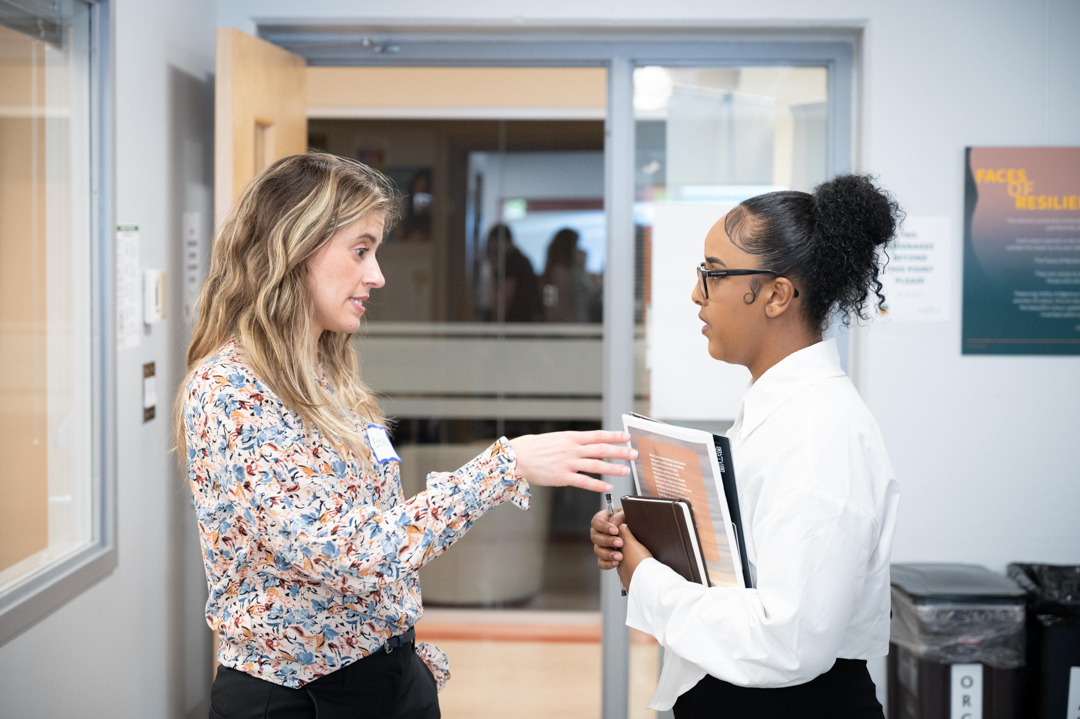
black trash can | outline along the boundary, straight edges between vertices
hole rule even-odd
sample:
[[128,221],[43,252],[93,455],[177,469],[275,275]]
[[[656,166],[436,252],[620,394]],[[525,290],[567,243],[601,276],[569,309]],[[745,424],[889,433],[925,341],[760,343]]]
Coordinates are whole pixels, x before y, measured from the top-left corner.
[[1008,566],[1008,574],[1028,595],[1027,636],[1027,665],[1023,672],[1020,693],[1023,719],[1077,719],[1080,715],[1080,566],[1013,563]]
[[889,719],[1015,719],[1018,672],[1025,662],[1025,593],[1012,580],[976,565],[952,564],[895,564],[891,566],[892,608],[888,682]]

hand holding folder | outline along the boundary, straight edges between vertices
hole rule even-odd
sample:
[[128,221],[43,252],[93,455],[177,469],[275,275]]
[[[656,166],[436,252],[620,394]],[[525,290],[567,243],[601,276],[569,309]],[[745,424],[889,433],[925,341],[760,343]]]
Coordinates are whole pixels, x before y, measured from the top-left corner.
[[700,542],[691,506],[687,501],[646,497],[626,496],[621,499],[627,526],[636,539],[659,561],[675,571],[688,581],[710,586]]
[[[730,446],[727,438],[706,432],[655,421],[640,415],[623,415],[624,426],[631,437],[631,446],[639,451],[639,457],[631,464],[638,495],[655,499],[679,500],[689,505],[691,519],[697,526],[697,547],[704,559],[706,586],[725,587],[751,587],[752,580],[746,553]],[[631,531],[640,538],[639,529],[628,521]]]

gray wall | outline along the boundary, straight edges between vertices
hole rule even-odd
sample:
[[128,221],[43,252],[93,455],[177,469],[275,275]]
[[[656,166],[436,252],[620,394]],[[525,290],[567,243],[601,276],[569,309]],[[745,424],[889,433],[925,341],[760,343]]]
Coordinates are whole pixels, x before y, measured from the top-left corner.
[[[170,319],[143,335],[139,348],[119,352],[117,372],[118,442],[118,567],[109,577],[0,649],[0,717],[15,719],[205,717],[210,678],[211,637],[202,616],[206,588],[188,490],[171,454],[169,395],[181,372],[185,331],[180,308],[180,217],[185,210],[202,211],[204,237],[210,233],[212,186],[213,90],[215,1],[121,0],[114,1],[116,222],[141,226],[142,266],[168,270],[171,290]],[[141,364],[156,361],[160,393],[157,420],[141,422]]]

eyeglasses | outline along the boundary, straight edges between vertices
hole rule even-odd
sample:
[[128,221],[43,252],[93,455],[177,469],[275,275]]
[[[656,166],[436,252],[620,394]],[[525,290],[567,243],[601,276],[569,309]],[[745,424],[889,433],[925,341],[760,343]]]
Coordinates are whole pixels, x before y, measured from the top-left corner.
[[[704,262],[697,266],[698,283],[704,298],[708,300],[708,283],[705,281],[709,278],[722,278],[730,276],[769,274],[778,277],[783,277],[781,273],[771,270],[763,269],[757,270],[739,269],[707,270]],[[798,297],[799,293],[797,287],[794,290],[794,297]]]

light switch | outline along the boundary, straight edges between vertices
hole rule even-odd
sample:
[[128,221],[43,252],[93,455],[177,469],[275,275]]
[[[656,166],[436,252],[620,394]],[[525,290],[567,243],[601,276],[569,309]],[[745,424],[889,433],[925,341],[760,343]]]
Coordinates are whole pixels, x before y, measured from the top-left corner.
[[150,325],[160,322],[166,317],[166,302],[167,290],[166,273],[161,270],[145,270],[143,286],[143,315],[144,323]]
[[157,401],[156,388],[155,363],[151,362],[143,365],[143,419],[144,423],[154,419],[156,415],[156,405]]

